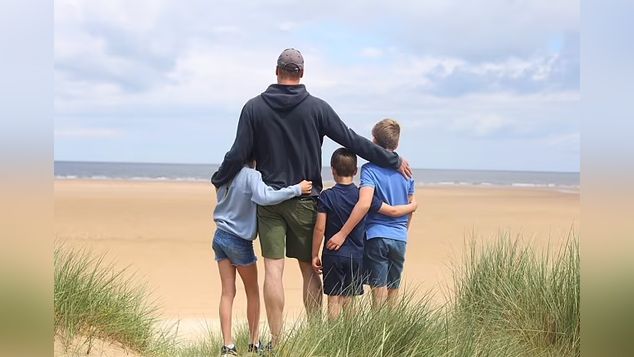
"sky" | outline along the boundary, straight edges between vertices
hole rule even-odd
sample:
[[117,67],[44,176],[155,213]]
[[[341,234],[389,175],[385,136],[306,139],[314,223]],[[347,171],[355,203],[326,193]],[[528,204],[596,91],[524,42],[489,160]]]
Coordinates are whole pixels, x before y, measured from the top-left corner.
[[[401,140],[398,152],[417,168],[579,171],[580,159],[580,125],[579,2],[566,0],[416,1],[210,1],[120,0],[92,1],[55,1],[54,66],[55,160],[191,163],[219,163],[234,140],[238,117],[244,103],[275,82],[275,59],[284,48],[293,47],[301,50],[306,61],[303,82],[311,94],[326,100],[350,128],[368,138],[375,122],[390,116],[401,123]],[[323,163],[339,145],[326,139],[323,148]]]

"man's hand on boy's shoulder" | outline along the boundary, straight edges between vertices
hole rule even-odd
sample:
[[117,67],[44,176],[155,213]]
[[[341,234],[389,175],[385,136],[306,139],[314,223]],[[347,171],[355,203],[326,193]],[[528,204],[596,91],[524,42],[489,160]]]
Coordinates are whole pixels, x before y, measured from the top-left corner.
[[340,232],[337,232],[336,234],[331,237],[328,241],[326,245],[326,248],[330,250],[339,250],[342,245],[344,244],[346,237],[345,235]]
[[413,177],[413,173],[411,168],[407,160],[401,157],[401,164],[398,170],[400,173],[408,179],[410,179]]

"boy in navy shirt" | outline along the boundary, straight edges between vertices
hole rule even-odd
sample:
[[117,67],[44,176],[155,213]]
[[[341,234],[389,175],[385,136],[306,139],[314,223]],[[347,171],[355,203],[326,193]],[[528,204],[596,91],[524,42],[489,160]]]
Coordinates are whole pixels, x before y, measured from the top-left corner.
[[[318,213],[313,234],[312,263],[313,269],[318,273],[323,273],[324,291],[328,298],[328,313],[331,318],[339,316],[342,308],[349,304],[351,297],[363,294],[363,258],[365,235],[365,228],[363,222],[358,223],[347,235],[345,240],[335,245],[330,244],[330,238],[342,228],[359,199],[359,190],[353,182],[353,178],[357,172],[357,159],[355,154],[348,149],[340,148],[333,153],[331,160],[331,168],[336,185],[329,189],[322,191],[318,199],[317,209]],[[368,209],[376,214],[397,217],[407,215],[416,209],[416,202],[393,207],[384,203],[377,198],[372,200]],[[321,258],[319,252],[325,234],[326,239]]]
[[[372,210],[373,202],[376,198],[391,205],[402,205],[414,201],[414,180],[405,178],[398,171],[377,166],[370,162],[362,166],[359,199],[347,222],[343,226],[340,231],[333,236],[328,244],[335,247],[346,238],[364,218],[367,214],[365,221],[367,239],[364,251],[364,263],[368,279],[368,283],[372,289],[374,306],[380,306],[386,301],[393,303],[397,295],[404,263],[408,230],[411,215],[393,218],[382,215]],[[374,143],[390,151],[394,151],[398,147],[400,132],[400,125],[394,119],[384,119],[377,123],[372,130]]]

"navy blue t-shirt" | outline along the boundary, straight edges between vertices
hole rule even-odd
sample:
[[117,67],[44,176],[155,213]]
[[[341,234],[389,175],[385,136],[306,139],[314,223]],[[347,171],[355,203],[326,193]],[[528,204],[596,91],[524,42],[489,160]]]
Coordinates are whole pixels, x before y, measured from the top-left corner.
[[[318,198],[317,211],[323,213],[327,213],[324,248],[322,254],[329,255],[335,255],[349,257],[363,257],[363,246],[365,238],[365,218],[355,227],[338,251],[326,249],[326,244],[331,237],[341,230],[343,226],[348,219],[359,198],[359,190],[357,186],[352,183],[347,185],[337,184],[333,187],[322,191]],[[374,195],[369,212],[378,212],[383,202]]]

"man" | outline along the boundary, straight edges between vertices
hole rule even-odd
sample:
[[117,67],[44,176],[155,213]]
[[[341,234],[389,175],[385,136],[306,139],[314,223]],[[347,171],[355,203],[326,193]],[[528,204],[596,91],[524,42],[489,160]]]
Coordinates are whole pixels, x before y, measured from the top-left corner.
[[404,176],[411,177],[411,170],[407,161],[358,135],[344,124],[335,112],[325,101],[310,95],[300,81],[304,73],[304,58],[298,50],[290,48],[283,51],[278,58],[276,70],[277,84],[270,85],[264,93],[248,101],[242,109],[234,144],[226,154],[219,169],[212,177],[212,183],[218,187],[230,181],[253,153],[265,184],[278,189],[305,180],[313,181],[312,194],[282,202],[276,206],[258,206],[258,230],[265,266],[264,299],[268,322],[275,346],[278,342],[283,326],[284,290],[282,281],[284,265],[284,256],[297,259],[303,278],[303,293],[304,305],[309,316],[321,312],[322,292],[321,280],[311,267],[312,235],[316,214],[316,198],[322,189],[321,169],[322,165],[321,146],[325,135],[365,159],[380,166],[398,169]]

